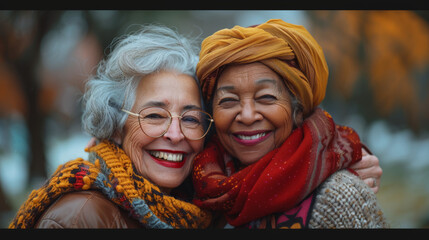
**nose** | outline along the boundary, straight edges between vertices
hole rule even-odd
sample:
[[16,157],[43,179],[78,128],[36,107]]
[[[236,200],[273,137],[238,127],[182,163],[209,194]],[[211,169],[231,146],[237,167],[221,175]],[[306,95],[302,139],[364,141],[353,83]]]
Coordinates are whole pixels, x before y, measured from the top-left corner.
[[185,137],[182,132],[180,126],[180,121],[178,117],[174,117],[173,116],[172,121],[167,131],[163,136],[166,139],[170,141],[174,144],[178,143],[184,139]]
[[241,103],[241,108],[240,112],[236,115],[236,120],[246,125],[250,125],[257,121],[259,121],[263,119],[263,117],[261,113],[256,109],[255,103],[254,101],[249,99],[250,100],[243,100],[242,105]]

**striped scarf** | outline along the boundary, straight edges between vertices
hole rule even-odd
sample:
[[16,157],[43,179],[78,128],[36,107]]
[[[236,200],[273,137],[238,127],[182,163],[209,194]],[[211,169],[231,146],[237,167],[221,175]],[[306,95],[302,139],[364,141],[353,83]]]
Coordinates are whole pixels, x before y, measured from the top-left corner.
[[81,158],[67,162],[59,167],[40,189],[32,191],[29,197],[19,210],[8,228],[32,228],[43,212],[59,197],[67,192],[95,189],[99,190],[108,198],[122,208],[129,212],[131,216],[148,228],[207,228],[211,221],[211,215],[207,212],[192,204],[162,193],[158,187],[136,173],[131,161],[121,148],[107,140],[85,151],[91,153],[92,161],[86,161]]
[[348,127],[336,125],[331,116],[320,108],[316,108],[314,112],[305,120],[301,127],[295,129],[282,145],[268,153],[255,163],[241,169],[235,167],[236,162],[225,151],[218,139],[214,137],[204,150],[195,158],[192,177],[197,197],[193,202],[201,207],[224,212],[228,223],[234,226],[240,226],[262,217],[275,213],[284,212],[291,209],[304,199],[334,172],[340,169],[344,168],[361,159],[361,145],[359,137],[355,131]]

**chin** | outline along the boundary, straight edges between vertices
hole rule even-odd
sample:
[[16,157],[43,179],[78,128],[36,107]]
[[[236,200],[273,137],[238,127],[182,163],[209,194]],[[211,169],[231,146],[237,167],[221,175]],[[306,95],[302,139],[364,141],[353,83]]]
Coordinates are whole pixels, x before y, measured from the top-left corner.
[[263,157],[261,156],[260,158],[259,156],[255,157],[255,155],[251,155],[247,157],[245,156],[238,157],[239,160],[241,164],[245,165],[247,165],[245,166],[250,165],[256,162],[261,158]]
[[165,183],[161,184],[160,183],[159,187],[167,189],[173,189],[179,186],[180,186],[180,184],[174,183],[167,183],[163,184]]
[[168,178],[158,179],[158,181],[154,181],[159,187],[168,189],[172,189],[177,187],[181,185],[185,179],[185,177],[175,177],[171,178]]

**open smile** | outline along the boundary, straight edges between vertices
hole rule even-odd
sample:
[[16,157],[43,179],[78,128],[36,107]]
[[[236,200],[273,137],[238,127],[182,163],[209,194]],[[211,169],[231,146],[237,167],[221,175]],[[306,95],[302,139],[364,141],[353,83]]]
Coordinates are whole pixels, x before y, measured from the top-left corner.
[[232,135],[234,140],[243,145],[249,146],[257,144],[263,141],[271,135],[272,131],[268,131],[264,130],[265,131],[261,131],[241,132],[236,132]]
[[154,161],[159,164],[166,167],[175,168],[181,168],[184,164],[186,161],[187,152],[176,151],[166,150],[149,150],[147,151]]

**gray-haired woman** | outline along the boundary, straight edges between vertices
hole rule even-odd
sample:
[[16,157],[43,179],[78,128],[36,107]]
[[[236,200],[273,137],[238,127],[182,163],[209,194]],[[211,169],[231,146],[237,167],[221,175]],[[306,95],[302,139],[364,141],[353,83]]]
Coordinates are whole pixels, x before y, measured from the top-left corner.
[[48,181],[39,189],[33,191],[10,225],[11,228],[126,228],[135,227],[158,228],[204,228],[210,225],[211,215],[188,201],[192,198],[192,193],[187,195],[188,178],[194,156],[203,149],[204,138],[212,123],[211,116],[203,110],[198,81],[195,77],[195,69],[198,59],[198,48],[189,40],[181,36],[171,29],[159,26],[149,25],[132,34],[123,36],[114,42],[115,48],[107,58],[101,62],[96,75],[87,82],[87,90],[83,97],[85,108],[82,121],[85,130],[100,141],[98,145],[85,149],[90,153],[89,160],[77,159],[61,165]]

